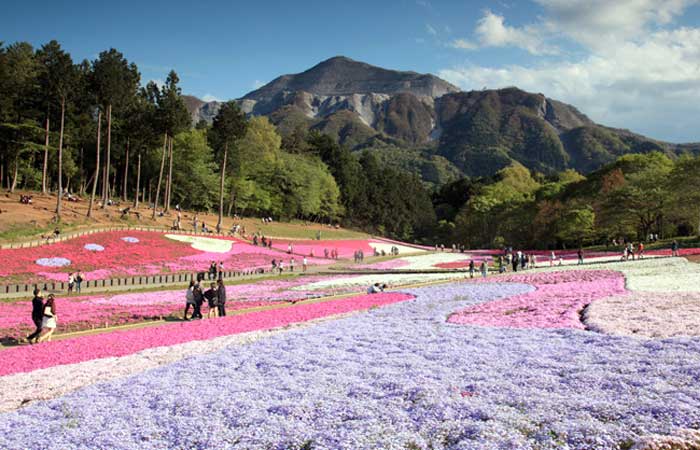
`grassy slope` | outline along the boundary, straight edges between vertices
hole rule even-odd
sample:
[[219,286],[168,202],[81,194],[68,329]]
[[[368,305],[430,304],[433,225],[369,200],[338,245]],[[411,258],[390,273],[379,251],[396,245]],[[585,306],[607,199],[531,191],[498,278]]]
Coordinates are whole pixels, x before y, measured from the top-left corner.
[[[19,204],[20,194],[26,192],[17,192],[0,196],[0,243],[30,240],[53,231],[55,225],[52,221],[54,215],[56,196],[42,195],[35,192],[27,193],[34,196],[34,203],[30,205]],[[151,220],[151,210],[143,206],[138,209],[142,216],[139,220],[132,216],[125,220],[120,218],[120,209],[131,203],[94,210],[94,219],[87,219],[86,214],[89,202],[85,199],[79,202],[63,202],[63,219],[60,228],[63,233],[83,229],[100,227],[132,225],[170,227],[177,216],[174,211],[164,217]],[[248,233],[259,231],[267,236],[280,238],[313,239],[320,230],[324,239],[366,239],[367,234],[342,228],[338,229],[316,224],[305,224],[300,222],[263,224],[260,219],[244,218],[238,222],[246,227]],[[206,223],[209,228],[214,228],[219,217],[215,214],[199,213],[199,221]],[[182,211],[182,228],[191,229],[194,212]],[[224,217],[224,229],[229,230],[234,222],[232,218]]]

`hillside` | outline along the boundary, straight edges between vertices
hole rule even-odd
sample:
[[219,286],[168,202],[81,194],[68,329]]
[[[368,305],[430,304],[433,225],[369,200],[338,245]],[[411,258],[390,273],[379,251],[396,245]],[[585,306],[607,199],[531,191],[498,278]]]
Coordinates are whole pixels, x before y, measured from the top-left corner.
[[[33,196],[33,204],[29,205],[19,203],[19,196],[25,192],[4,194],[0,199],[0,243],[15,242],[28,240],[52,233],[55,227],[53,220],[56,201],[55,196],[45,195],[35,192],[26,192]],[[140,219],[132,212],[126,219],[122,219],[120,212],[124,205],[109,206],[104,209],[96,208],[92,220],[86,218],[88,199],[82,199],[77,202],[63,202],[63,220],[60,228],[63,233],[77,230],[115,226],[171,227],[177,215],[174,210],[162,217],[151,219],[151,209],[142,205],[139,209]],[[319,230],[324,238],[333,239],[362,238],[367,234],[341,228],[333,228],[319,224],[296,222],[289,223],[279,222],[264,224],[257,218],[243,218],[235,221],[245,227],[248,233],[258,231],[267,236],[279,238],[293,238],[314,239]],[[199,221],[207,224],[210,229],[215,227],[218,217],[216,213],[198,212]],[[194,211],[182,211],[182,228],[191,230]],[[234,219],[224,216],[223,221],[224,229],[228,231],[234,223]]]
[[[434,75],[388,70],[343,57],[333,57],[299,74],[283,75],[237,100],[247,114],[269,116],[283,136],[299,130],[316,130],[329,135],[354,150],[388,151],[382,159],[385,163],[418,172],[429,183],[440,183],[457,173],[468,176],[489,176],[516,160],[528,168],[548,174],[569,168],[588,174],[624,154],[660,151],[672,156],[685,152],[699,154],[700,145],[664,143],[626,130],[610,128],[595,123],[575,107],[536,93],[529,93],[516,88],[464,92]],[[188,101],[188,107],[195,122],[203,119],[210,123],[220,104]],[[425,176],[441,172],[441,176]]]

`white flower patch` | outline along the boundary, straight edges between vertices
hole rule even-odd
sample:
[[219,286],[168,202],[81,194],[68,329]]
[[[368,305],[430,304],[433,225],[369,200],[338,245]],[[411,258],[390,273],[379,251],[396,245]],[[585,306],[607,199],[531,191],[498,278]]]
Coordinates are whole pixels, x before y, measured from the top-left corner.
[[572,266],[548,268],[545,270],[570,270],[574,269],[593,270],[614,270],[622,272],[625,276],[627,289],[634,291],[659,292],[700,292],[700,265],[688,262],[685,258],[646,258],[642,260],[601,264],[586,264],[582,266]]
[[226,253],[231,251],[234,242],[230,240],[219,239],[206,237],[184,235],[166,234],[165,237],[169,239],[192,244],[192,248],[205,252],[220,253]]
[[101,252],[105,250],[106,249],[102,246],[98,244],[93,243],[89,243],[84,246],[84,249],[89,250],[87,251]]
[[138,243],[140,242],[138,238],[134,237],[126,236],[127,237],[122,237],[121,240],[128,243]]
[[470,254],[438,252],[440,253],[433,253],[415,256],[411,256],[402,258],[401,259],[409,264],[399,268],[402,270],[426,270],[437,269],[437,264],[442,264],[468,260],[470,258]]
[[595,331],[610,334],[640,336],[654,338],[665,338],[681,336],[700,336],[700,321],[696,318],[700,317],[700,294],[696,293],[682,292],[669,293],[663,292],[633,292],[628,295],[608,297],[591,303],[585,311],[584,322],[588,328]]
[[368,243],[370,247],[371,247],[379,252],[383,251],[387,254],[390,254],[392,247],[398,248],[399,254],[425,253],[426,250],[414,247],[407,246],[403,245],[384,242],[376,241],[369,241]]
[[374,283],[387,284],[388,286],[405,285],[445,280],[465,279],[464,273],[434,273],[412,274],[392,273],[390,274],[371,274],[341,278],[327,279],[291,288],[294,290],[324,290],[345,289],[353,287],[360,287],[369,286]]
[[50,258],[41,258],[36,260],[36,264],[41,266],[48,267],[62,267],[70,265],[71,261],[69,259],[61,257],[52,257]]

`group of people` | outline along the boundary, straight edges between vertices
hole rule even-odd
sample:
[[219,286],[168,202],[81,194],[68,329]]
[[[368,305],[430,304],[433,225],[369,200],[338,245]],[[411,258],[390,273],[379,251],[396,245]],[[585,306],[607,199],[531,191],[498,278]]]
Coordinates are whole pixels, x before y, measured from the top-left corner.
[[[376,248],[374,248],[374,255],[375,257],[382,256],[386,256],[387,252],[383,249],[380,250]],[[390,253],[388,253],[392,256],[397,256],[399,255],[399,251],[398,247],[394,246],[393,245],[390,249]]]
[[36,328],[34,332],[26,337],[27,341],[32,344],[50,340],[57,326],[58,317],[56,311],[55,297],[54,294],[49,294],[45,302],[41,290],[37,288],[33,291],[32,308],[32,320]]
[[81,272],[79,271],[73,273],[69,273],[68,278],[68,292],[69,294],[73,292],[79,293],[81,292],[81,288],[84,278]]
[[374,283],[368,287],[367,292],[369,294],[374,294],[383,292],[388,288],[387,284]]
[[[482,260],[481,264],[480,265],[479,270],[483,278],[486,278],[488,274],[488,263],[486,260]],[[469,270],[470,278],[474,278],[474,277],[476,270],[476,264],[474,260],[470,260],[469,266]],[[502,268],[502,263],[501,266]]]
[[255,246],[259,246],[265,247],[269,249],[272,249],[272,239],[267,238],[263,235],[258,235],[260,234],[256,233],[253,235],[252,244]]
[[640,260],[644,258],[645,247],[643,241],[636,245],[632,241],[623,246],[621,261],[635,260],[635,257]]
[[359,249],[354,252],[354,262],[357,263],[362,263],[364,260],[364,254],[363,250]]
[[[224,272],[224,265],[223,261],[219,261],[219,264],[215,261],[211,261],[207,271],[207,280],[213,280],[222,279]],[[197,281],[201,281],[205,278],[201,274],[197,276]]]
[[[186,292],[186,304],[183,317],[186,321],[194,319],[202,319],[203,317],[201,310],[202,306],[206,300],[208,308],[208,318],[219,317],[226,316],[225,306],[226,302],[226,289],[222,279],[218,279],[216,282],[212,282],[209,289],[203,290],[199,280],[197,281],[192,280]],[[193,309],[192,315],[188,318],[189,308]]]
[[[282,274],[285,269],[285,264],[284,260],[280,259],[279,262],[276,258],[271,261],[271,269],[272,273],[277,273]],[[294,273],[296,265],[296,261],[294,257],[291,257],[289,261],[289,271]],[[306,257],[302,257],[302,272],[306,272],[308,267],[308,261]]]

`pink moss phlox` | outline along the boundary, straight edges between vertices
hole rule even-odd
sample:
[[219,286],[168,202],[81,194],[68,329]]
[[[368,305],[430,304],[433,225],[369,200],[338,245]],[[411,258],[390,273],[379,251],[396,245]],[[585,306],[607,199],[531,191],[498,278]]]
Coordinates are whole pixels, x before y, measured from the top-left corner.
[[509,282],[531,284],[537,289],[530,293],[476,305],[457,312],[449,317],[448,321],[457,324],[494,327],[529,328],[568,328],[585,329],[579,318],[579,311],[588,304],[611,295],[621,295],[625,293],[625,282],[622,274],[614,271],[565,271],[561,272],[513,274],[485,280],[479,279],[474,282]]
[[329,316],[373,308],[407,300],[414,297],[401,293],[385,293],[381,294],[365,295],[320,303],[302,304],[282,309],[262,311],[221,318],[168,324],[157,326],[74,338],[43,343],[39,345],[14,347],[3,351],[3,363],[0,367],[0,376],[21,372],[26,372],[59,365],[72,364],[95,359],[128,355],[148,348],[173,345],[196,340],[205,340],[228,335],[275,328]]

